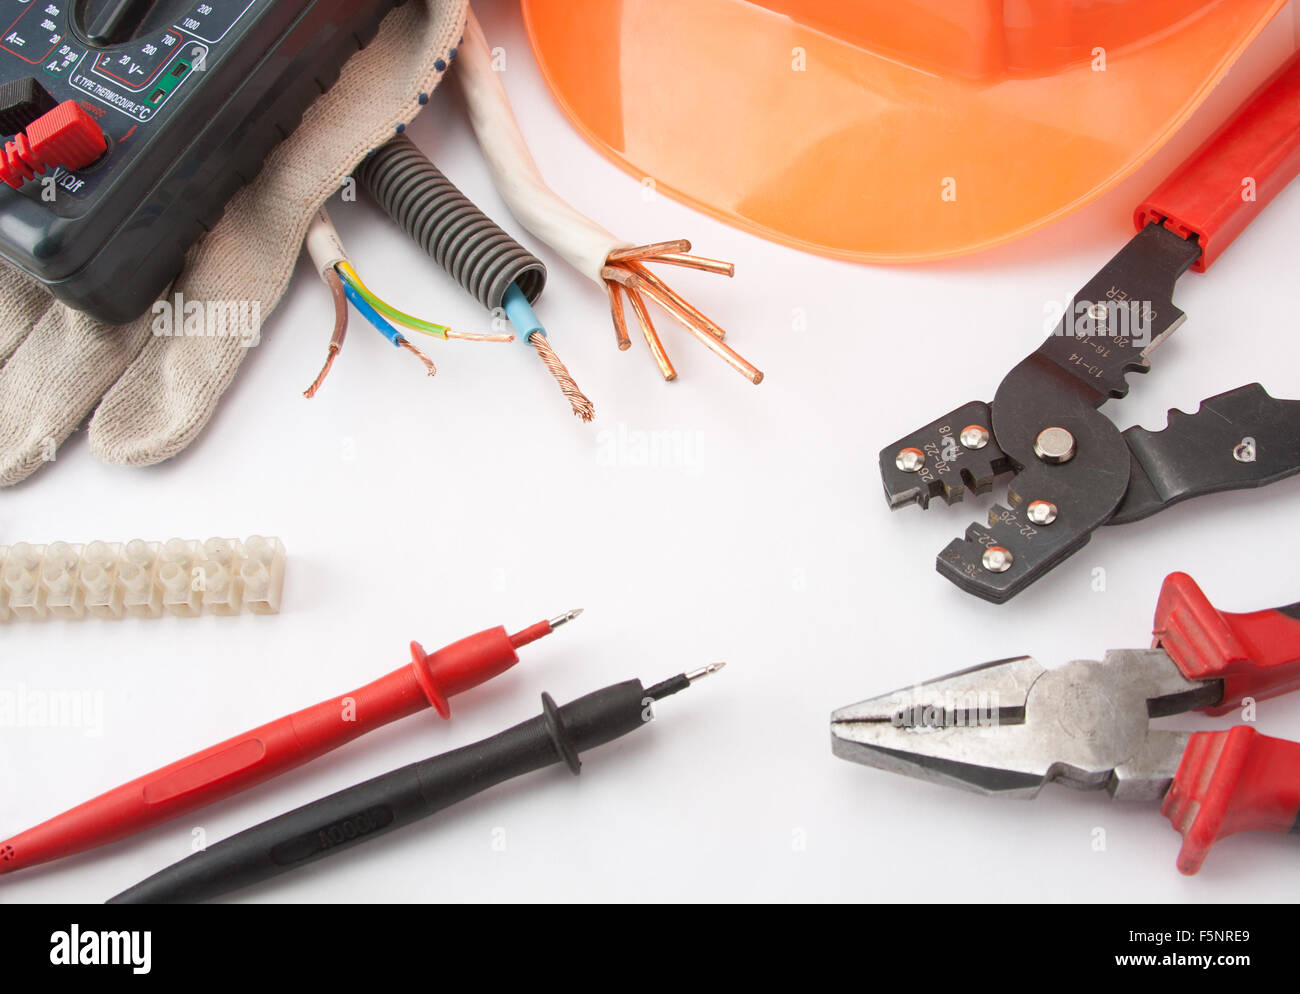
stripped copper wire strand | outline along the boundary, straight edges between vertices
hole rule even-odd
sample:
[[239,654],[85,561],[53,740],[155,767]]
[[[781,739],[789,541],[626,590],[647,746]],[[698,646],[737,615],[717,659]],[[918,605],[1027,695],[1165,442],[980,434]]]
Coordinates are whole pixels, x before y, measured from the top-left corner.
[[649,270],[641,262],[630,262],[627,267],[634,273],[672,301],[684,313],[690,316],[693,324],[699,328],[708,332],[720,340],[724,340],[726,335],[724,330],[678,294],[662,280]]
[[665,295],[653,284],[640,278],[634,277],[638,281],[634,286],[665,310],[712,351],[757,386],[762,381],[765,375],[710,331],[694,323],[689,314],[682,311],[673,299]]
[[683,253],[690,253],[692,246],[688,240],[682,239],[672,241],[656,243],[616,250],[610,253],[606,261],[610,264],[654,258],[664,254]]
[[348,329],[349,319],[348,303],[342,279],[334,271],[330,270],[324,274],[324,279],[331,292],[335,313],[335,324],[328,347],[326,360],[318,376],[304,393],[304,397],[310,399],[315,396],[331,370],[332,366],[344,343]]
[[610,293],[611,311],[621,349],[626,333],[626,320],[619,328],[622,309],[615,286],[627,294],[652,354],[666,380],[675,379],[676,373],[650,318],[645,299],[653,301],[715,353],[754,384],[762,383],[764,374],[726,344],[724,330],[687,301],[660,277],[648,268],[648,264],[661,263],[729,277],[734,276],[734,265],[728,262],[692,255],[690,242],[685,239],[620,249],[610,253],[601,274]]
[[677,374],[656,331],[644,300],[636,290],[629,286],[624,286],[623,290],[627,295],[648,346],[665,380],[670,382],[676,379]]
[[445,337],[450,340],[458,340],[485,343],[506,343],[515,341],[515,335],[508,333],[472,333],[460,332],[449,329]]
[[554,351],[545,335],[540,332],[534,332],[529,335],[528,342],[536,349],[544,364],[559,386],[576,416],[584,422],[591,422],[595,417],[594,405],[577,386],[570,372]]
[[397,344],[417,357],[425,367],[427,376],[432,377],[436,375],[437,371],[437,367],[429,356],[413,344],[403,336],[399,336],[397,340]]
[[608,294],[612,321],[615,329],[617,345],[620,351],[626,351],[631,345],[626,319],[618,284],[607,280],[605,284]]
[[735,267],[733,263],[684,253],[664,253],[653,257],[649,261],[702,271],[731,278],[735,273]]

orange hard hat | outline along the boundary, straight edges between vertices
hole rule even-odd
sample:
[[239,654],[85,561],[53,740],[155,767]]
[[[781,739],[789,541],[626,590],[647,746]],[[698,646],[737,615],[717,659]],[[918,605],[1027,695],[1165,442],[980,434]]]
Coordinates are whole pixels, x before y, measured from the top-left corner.
[[566,113],[596,146],[635,176],[652,178],[658,188],[742,229],[810,251],[866,262],[912,262],[974,251],[1015,238],[1092,200],[1151,156],[1189,116],[1285,0],[522,0],[527,29],[543,73]]

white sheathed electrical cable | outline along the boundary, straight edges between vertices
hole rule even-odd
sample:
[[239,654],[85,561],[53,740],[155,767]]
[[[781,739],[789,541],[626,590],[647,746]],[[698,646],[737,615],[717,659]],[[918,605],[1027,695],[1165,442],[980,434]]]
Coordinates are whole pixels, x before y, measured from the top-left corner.
[[304,244],[318,274],[324,280],[339,262],[351,263],[337,231],[324,207],[321,207],[309,226]]
[[604,282],[601,273],[610,252],[630,246],[562,200],[545,182],[525,142],[498,73],[493,69],[491,50],[473,11],[469,11],[456,71],[467,105],[471,124],[491,170],[496,187],[513,214],[526,229],[566,259],[576,269],[601,286]]

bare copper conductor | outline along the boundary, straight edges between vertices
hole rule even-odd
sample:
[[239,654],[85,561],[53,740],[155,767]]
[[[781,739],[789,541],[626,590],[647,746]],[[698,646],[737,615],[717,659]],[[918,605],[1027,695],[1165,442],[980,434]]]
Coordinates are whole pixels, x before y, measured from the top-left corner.
[[611,316],[615,330],[617,344],[620,351],[625,351],[630,348],[631,342],[627,326],[626,318],[617,284],[607,281],[606,286],[610,304]]
[[615,250],[610,253],[601,274],[606,283],[618,346],[623,351],[631,345],[619,289],[626,293],[650,351],[665,379],[672,382],[676,377],[676,371],[668,356],[649,314],[647,299],[664,310],[710,349],[754,384],[762,383],[764,374],[725,343],[726,331],[690,303],[649,268],[649,264],[659,263],[729,277],[734,276],[734,265],[729,262],[693,255],[689,241],[683,239]]
[[687,239],[677,240],[621,249],[611,252],[607,258],[607,263],[617,263],[631,261],[637,261],[648,258],[655,258],[666,253],[690,253],[692,245]]
[[670,382],[676,379],[677,374],[658,335],[643,299],[632,286],[623,286],[650,350],[665,380]]
[[594,405],[578,387],[568,369],[556,354],[545,335],[539,332],[533,332],[528,339],[529,344],[535,348],[546,367],[556,381],[565,397],[569,401],[574,414],[584,422],[591,422],[594,417]]
[[398,337],[398,345],[416,356],[424,366],[426,371],[426,376],[432,377],[436,375],[437,369],[434,363],[430,357],[404,337]]
[[349,320],[348,303],[342,280],[333,270],[328,270],[324,277],[325,281],[331,292],[335,315],[335,321],[327,352],[327,357],[320,372],[308,389],[304,393],[304,397],[311,399],[316,395],[330,371],[345,341]]
[[664,253],[653,257],[653,262],[688,268],[728,277],[734,277],[735,268],[733,263],[696,256],[684,253]]

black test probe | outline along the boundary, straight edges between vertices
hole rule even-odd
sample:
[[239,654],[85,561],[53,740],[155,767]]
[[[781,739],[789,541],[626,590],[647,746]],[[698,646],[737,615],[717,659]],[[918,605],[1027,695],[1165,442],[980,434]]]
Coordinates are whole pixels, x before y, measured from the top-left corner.
[[206,900],[278,875],[430,815],[504,781],[562,762],[576,775],[581,771],[580,752],[608,743],[644,726],[653,718],[652,703],[688,688],[693,682],[720,669],[724,664],[716,663],[645,688],[638,679],[607,686],[561,707],[546,693],[542,694],[542,714],[479,742],[401,768],[346,789],[252,827],[176,863],[111,899],[109,903],[180,903]]

